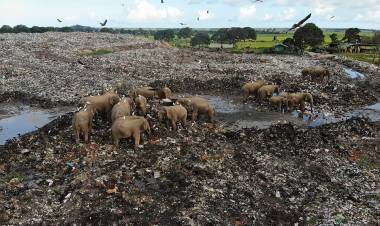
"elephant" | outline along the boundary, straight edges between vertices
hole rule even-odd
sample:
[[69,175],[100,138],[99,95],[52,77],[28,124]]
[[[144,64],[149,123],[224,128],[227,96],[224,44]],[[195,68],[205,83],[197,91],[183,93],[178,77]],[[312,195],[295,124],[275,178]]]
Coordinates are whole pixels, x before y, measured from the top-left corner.
[[125,138],[133,137],[134,139],[135,149],[139,146],[140,142],[141,132],[146,131],[150,136],[150,126],[148,122],[144,117],[138,116],[124,116],[117,119],[113,123],[111,128],[113,144],[117,148],[119,147],[120,139]]
[[293,93],[289,94],[289,98],[292,98],[292,104],[290,105],[299,106],[300,106],[300,109],[303,113],[305,110],[305,102],[311,103],[310,104],[311,108],[311,112],[313,112],[313,98],[311,94],[310,93],[300,92],[298,93]]
[[213,122],[215,114],[215,111],[213,107],[209,104],[207,100],[201,97],[195,96],[193,97],[181,98],[177,99],[177,102],[183,106],[190,112],[192,112],[192,121],[196,120],[199,114],[207,114],[210,122]]
[[263,100],[270,97],[275,93],[278,95],[279,93],[279,86],[277,85],[263,85],[258,91],[258,99],[259,103],[262,103]]
[[289,107],[288,104],[288,98],[283,96],[274,96],[270,98],[269,97],[269,101],[271,105],[278,107],[278,109],[281,113],[283,111],[281,110],[287,111]]
[[138,95],[134,100],[136,105],[136,109],[142,112],[144,116],[145,114],[146,116],[147,108],[146,110],[147,104],[147,100],[144,96],[140,95]]
[[164,86],[164,87],[158,90],[157,91],[157,95],[159,99],[167,99],[171,97],[172,93],[171,89],[166,86]]
[[132,99],[130,98],[123,98],[122,100],[113,106],[111,116],[112,122],[114,122],[117,118],[125,116],[130,116],[133,108],[134,107],[134,103]]
[[141,88],[136,88],[129,91],[129,96],[133,99],[134,99],[139,95],[143,96],[148,99],[155,99],[157,97],[157,93],[156,89],[155,89],[151,87],[139,87]]
[[304,78],[308,77],[314,82],[319,82],[317,81],[323,82],[327,76],[327,81],[331,80],[330,79],[330,74],[329,70],[321,67],[308,67],[302,70],[302,75]]
[[245,100],[246,99],[251,95],[249,94],[253,94],[257,96],[257,91],[263,86],[269,84],[266,81],[262,80],[256,80],[258,81],[246,83],[242,88],[243,92],[243,96]]
[[78,144],[80,143],[80,136],[81,132],[83,133],[85,140],[86,144],[88,142],[89,138],[89,133],[91,133],[92,129],[92,123],[93,117],[96,112],[95,107],[90,104],[88,105],[87,105],[81,110],[75,113],[73,119],[72,124],[77,145]]
[[163,107],[159,110],[158,114],[158,118],[161,123],[164,120],[162,119],[166,119],[170,120],[172,127],[173,130],[176,130],[176,125],[177,121],[181,121],[183,127],[186,127],[187,113],[187,112],[186,108],[181,105],[174,105],[176,106],[171,106]]
[[80,105],[85,106],[83,105],[90,104],[94,107],[96,112],[104,112],[109,113],[114,105],[118,103],[120,100],[119,96],[116,93],[110,92],[102,95],[85,97],[80,100]]

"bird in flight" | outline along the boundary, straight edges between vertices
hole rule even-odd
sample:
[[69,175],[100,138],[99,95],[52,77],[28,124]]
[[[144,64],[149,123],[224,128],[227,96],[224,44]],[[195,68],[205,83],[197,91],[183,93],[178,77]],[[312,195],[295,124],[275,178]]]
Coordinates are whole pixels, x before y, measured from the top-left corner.
[[201,18],[197,17],[197,21],[201,20],[199,19]]
[[181,23],[179,24],[183,26],[187,24],[181,22]]
[[209,14],[209,10],[205,11],[208,13],[206,14]]
[[335,18],[335,16],[331,16],[330,19],[331,20]]
[[290,31],[294,29],[298,28],[304,24],[304,22],[306,22],[311,16],[311,12],[310,14],[306,16],[306,17],[297,23],[292,26],[293,27],[288,30],[289,31]]
[[161,0],[162,5],[164,2],[164,0]]
[[256,2],[260,2],[263,3],[263,0],[251,0],[251,2],[256,3]]
[[100,24],[101,26],[105,26],[107,23],[107,19],[102,23],[101,21]]
[[57,20],[60,24],[62,21],[63,20],[57,19]]

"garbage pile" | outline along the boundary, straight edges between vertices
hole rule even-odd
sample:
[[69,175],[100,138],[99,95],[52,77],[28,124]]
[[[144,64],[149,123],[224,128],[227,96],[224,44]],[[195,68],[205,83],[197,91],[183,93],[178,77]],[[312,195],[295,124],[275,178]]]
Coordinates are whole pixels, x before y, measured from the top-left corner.
[[[377,89],[370,89],[351,80],[347,77],[344,70],[347,66],[336,61],[325,59],[317,59],[307,56],[275,55],[237,54],[218,52],[198,51],[170,48],[162,43],[120,34],[88,33],[59,33],[55,32],[40,34],[0,34],[0,56],[1,60],[0,69],[0,100],[13,99],[28,99],[33,102],[45,103],[45,105],[66,105],[76,103],[81,97],[100,93],[104,90],[114,86],[120,85],[130,88],[136,86],[153,85],[159,83],[168,85],[176,92],[201,91],[217,91],[222,92],[226,90],[238,93],[245,82],[261,79],[267,80],[283,86],[281,91],[292,91],[297,90],[312,93],[320,106],[325,105],[323,110],[362,106],[375,103],[379,94]],[[332,81],[323,84],[307,82],[300,73],[303,69],[311,66],[323,66],[331,71]],[[371,67],[363,67],[361,72],[376,77],[377,71]],[[371,82],[374,88],[379,87]]]
[[321,126],[315,129],[301,129],[289,124],[279,124],[263,130],[247,129],[236,131],[227,131],[215,124],[195,123],[187,130],[180,127],[178,132],[158,123],[153,113],[148,119],[152,129],[152,136],[143,138],[143,148],[134,151],[132,141],[124,141],[120,149],[114,150],[109,135],[109,124],[100,117],[96,117],[94,139],[91,144],[76,145],[71,126],[72,114],[67,114],[47,125],[39,131],[23,136],[8,143],[0,153],[0,222],[7,224],[87,224],[180,225],[230,224],[245,225],[292,225],[343,224],[378,225],[379,199],[379,124],[356,118],[345,122]]
[[[66,114],[34,132],[12,139],[0,148],[0,224],[21,225],[51,224],[128,225],[338,225],[346,224],[379,225],[380,187],[379,149],[380,123],[358,118],[313,128],[299,127],[291,123],[277,123],[266,129],[227,129],[220,123],[207,123],[203,118],[185,128],[179,124],[176,131],[158,120],[159,104],[150,101],[146,117],[152,134],[143,136],[137,150],[131,139],[123,140],[117,150],[112,144],[110,133],[111,123],[100,115],[95,115],[91,143],[76,144],[72,126],[73,113]],[[239,96],[244,83],[260,79],[279,85],[282,92],[308,92],[313,95],[315,111],[336,114],[377,102],[379,91],[374,69],[362,68],[372,80],[352,80],[345,75],[344,66],[335,60],[321,59],[305,56],[239,54],[174,49],[165,44],[124,35],[75,33],[46,33],[42,34],[0,34],[0,101],[11,102],[20,99],[30,103],[39,103],[45,107],[76,104],[82,96],[101,93],[112,86],[126,96],[131,88],[148,85],[155,87],[169,86],[175,93],[221,93]],[[305,80],[301,74],[302,69],[311,66],[321,66],[329,69],[332,79],[329,83],[318,83]],[[376,81],[367,86],[368,81]],[[255,103],[249,99],[247,104]]]

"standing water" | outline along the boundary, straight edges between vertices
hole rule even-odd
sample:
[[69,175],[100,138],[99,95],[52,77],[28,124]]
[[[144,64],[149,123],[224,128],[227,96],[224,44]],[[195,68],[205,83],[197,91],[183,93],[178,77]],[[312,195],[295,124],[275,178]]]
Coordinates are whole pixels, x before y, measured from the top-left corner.
[[39,109],[41,108],[32,107],[18,103],[14,104],[6,103],[0,103],[0,145],[3,145],[8,140],[18,136],[38,129],[38,128],[42,127],[59,116],[69,111],[69,108]]
[[361,73],[350,68],[343,68],[345,72],[350,78],[355,79],[360,78],[364,78],[365,76],[365,75]]

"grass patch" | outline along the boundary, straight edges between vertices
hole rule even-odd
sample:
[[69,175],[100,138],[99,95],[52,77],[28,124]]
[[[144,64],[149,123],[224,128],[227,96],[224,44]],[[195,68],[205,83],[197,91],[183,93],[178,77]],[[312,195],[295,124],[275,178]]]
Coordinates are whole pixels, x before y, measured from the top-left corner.
[[111,48],[99,48],[101,49],[91,50],[81,50],[79,53],[79,55],[84,56],[96,56],[108,54],[112,53],[115,51]]
[[374,58],[374,54],[372,53],[343,53],[340,55],[346,56],[348,58],[360,61],[371,63],[377,65],[379,64],[379,54],[376,55],[375,60]]

